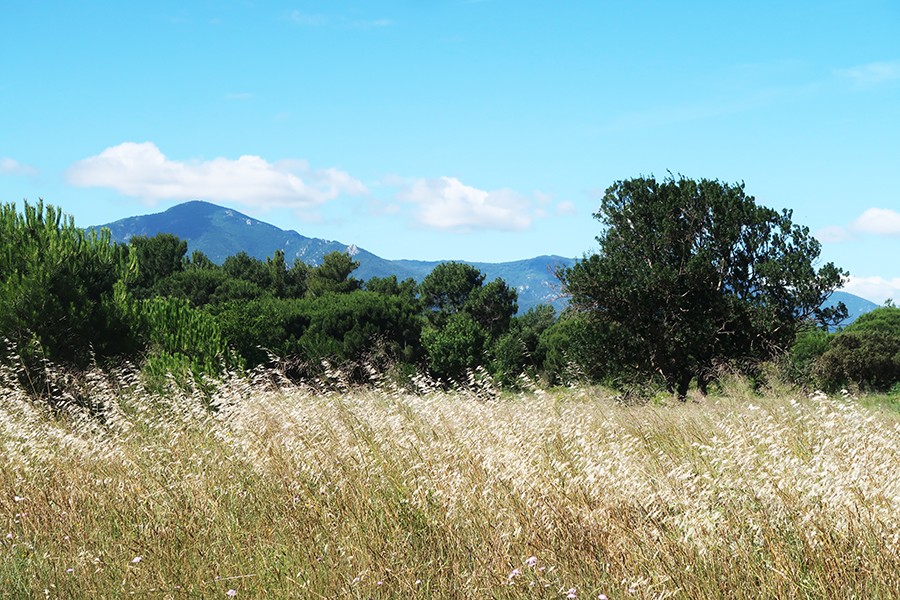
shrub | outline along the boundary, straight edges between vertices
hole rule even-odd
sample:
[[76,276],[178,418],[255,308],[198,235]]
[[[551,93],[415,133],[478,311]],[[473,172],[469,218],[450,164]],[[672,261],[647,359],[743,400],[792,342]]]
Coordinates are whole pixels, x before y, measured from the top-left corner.
[[900,381],[900,308],[882,307],[864,315],[830,340],[828,348],[815,363],[814,372],[820,384],[828,390],[851,386],[873,391],[887,391]]

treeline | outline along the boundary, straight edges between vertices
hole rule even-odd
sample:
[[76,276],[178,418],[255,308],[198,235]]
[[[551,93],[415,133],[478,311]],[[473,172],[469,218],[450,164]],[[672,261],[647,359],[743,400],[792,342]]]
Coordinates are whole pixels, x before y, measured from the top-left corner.
[[[316,267],[298,261],[288,264],[281,250],[264,261],[240,252],[217,265],[198,250],[189,255],[186,241],[167,234],[133,238],[126,244],[113,243],[108,231],[81,230],[57,208],[38,203],[18,212],[13,204],[0,205],[0,337],[8,343],[4,364],[14,366],[18,378],[39,393],[50,393],[45,364],[77,370],[94,365],[111,368],[127,362],[138,365],[147,377],[197,383],[227,372],[246,372],[258,366],[279,366],[290,378],[317,378],[329,364],[357,383],[371,380],[373,373],[403,382],[422,372],[449,385],[487,374],[500,386],[518,386],[524,378],[551,384],[598,380],[619,387],[660,385],[683,397],[691,380],[704,392],[718,369],[736,366],[756,378],[761,362],[778,365],[781,377],[805,387],[889,390],[900,381],[900,308],[880,308],[837,335],[827,333],[821,318],[841,315],[800,313],[783,298],[778,306],[759,300],[758,285],[745,305],[726,294],[723,301],[696,282],[717,275],[703,271],[711,260],[705,255],[696,265],[672,252],[674,241],[665,242],[680,271],[665,266],[665,255],[642,256],[638,248],[625,246],[628,262],[612,246],[613,227],[600,239],[608,248],[558,275],[572,295],[572,306],[559,315],[547,304],[517,316],[517,293],[502,280],[485,281],[485,275],[470,265],[454,262],[440,264],[421,283],[389,277],[363,281],[353,276],[358,264],[349,254],[330,253]],[[660,227],[648,221],[636,238],[647,242]],[[806,297],[810,307],[825,290],[817,288]],[[664,265],[660,275],[645,264]],[[723,255],[735,256],[734,248],[723,248]],[[797,269],[796,255],[785,270]],[[778,338],[765,333],[775,325]]]
[[45,384],[40,375],[44,362],[79,369],[95,364],[105,367],[128,362],[138,364],[150,376],[214,377],[226,370],[242,371],[278,362],[290,377],[314,377],[322,372],[324,363],[343,369],[346,376],[359,382],[369,378],[373,368],[401,380],[423,371],[448,384],[462,380],[478,369],[511,386],[521,374],[557,381],[566,367],[556,311],[545,304],[517,317],[517,293],[502,280],[486,281],[483,273],[468,264],[452,262],[441,264],[420,283],[389,277],[362,281],[352,276],[359,264],[348,254],[330,253],[315,267],[296,260],[289,266],[280,250],[264,261],[239,252],[218,266],[197,250],[188,257],[187,242],[169,234],[133,238],[126,244],[112,243],[108,231],[83,231],[53,206],[26,204],[21,214],[12,203],[0,207],[0,335],[9,343],[8,360],[18,361],[21,376],[37,389]]

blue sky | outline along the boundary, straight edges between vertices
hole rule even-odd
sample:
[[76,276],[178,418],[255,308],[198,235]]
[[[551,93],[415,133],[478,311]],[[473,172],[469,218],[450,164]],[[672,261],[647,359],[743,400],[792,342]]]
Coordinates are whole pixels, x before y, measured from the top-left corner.
[[163,210],[189,198],[212,201],[309,236],[354,243],[386,258],[506,261],[546,254],[578,256],[593,249],[600,224],[592,218],[603,190],[618,179],[668,172],[746,184],[746,191],[767,207],[790,209],[823,243],[823,257],[852,272],[846,289],[877,302],[900,295],[900,5],[896,1],[694,2],[484,0],[330,1],[65,2],[0,0],[0,202],[44,199],[74,215],[80,226]]

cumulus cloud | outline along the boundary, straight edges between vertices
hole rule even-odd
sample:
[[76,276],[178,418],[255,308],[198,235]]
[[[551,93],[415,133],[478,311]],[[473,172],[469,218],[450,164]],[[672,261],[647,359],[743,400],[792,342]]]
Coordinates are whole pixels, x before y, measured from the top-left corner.
[[888,62],[875,62],[837,71],[838,75],[849,79],[858,84],[865,85],[870,85],[882,83],[900,78],[900,61],[890,61]]
[[397,199],[417,205],[416,220],[424,226],[437,229],[466,231],[477,230],[500,230],[515,231],[527,229],[533,221],[532,202],[529,198],[507,189],[492,191],[481,190],[464,184],[455,177],[441,177],[437,179],[419,179],[406,184],[406,188],[398,194]]
[[896,300],[900,300],[900,278],[887,279],[882,277],[859,277],[851,275],[845,284],[842,289],[847,292],[860,296],[878,304],[882,303],[889,298]]
[[896,210],[877,208],[869,208],[855,220],[851,227],[854,231],[865,234],[870,234],[888,236],[895,236],[900,235],[900,214]]
[[0,175],[20,175],[31,176],[36,174],[37,170],[33,167],[21,163],[9,157],[0,157]]
[[900,236],[900,212],[890,209],[873,207],[866,210],[856,219],[847,226],[831,226],[823,228],[816,233],[816,237],[822,242],[833,243],[846,241],[854,239],[861,235],[890,236]]
[[66,174],[67,180],[74,186],[110,188],[122,194],[147,200],[182,200],[199,198],[235,202],[258,207],[287,207],[301,210],[319,206],[342,195],[361,195],[368,192],[365,186],[345,172],[335,169],[311,169],[306,161],[282,161],[273,164],[258,156],[246,155],[236,159],[218,158],[206,161],[181,162],[169,159],[152,142],[138,143],[127,142],[106,149],[98,155],[78,161],[69,168]]

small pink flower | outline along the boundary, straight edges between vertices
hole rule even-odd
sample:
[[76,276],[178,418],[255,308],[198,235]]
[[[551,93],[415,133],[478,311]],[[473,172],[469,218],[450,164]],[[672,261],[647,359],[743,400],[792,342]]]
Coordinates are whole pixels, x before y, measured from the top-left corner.
[[135,556],[131,561],[132,564],[136,564],[142,561],[142,556]]
[[508,580],[512,580],[521,575],[521,571],[517,568],[515,568],[508,576]]
[[537,557],[535,556],[530,556],[527,560],[526,558],[525,564],[529,567],[535,567],[537,563]]
[[236,597],[237,593],[238,592],[234,589],[229,589],[226,593],[227,596],[230,597]]
[[7,540],[11,540],[14,539],[14,534],[11,532],[10,532],[6,534],[6,538]]
[[570,588],[566,596],[567,600],[574,600],[576,597],[576,588]]
[[608,600],[608,598],[605,594],[601,593],[598,596],[598,600]]

